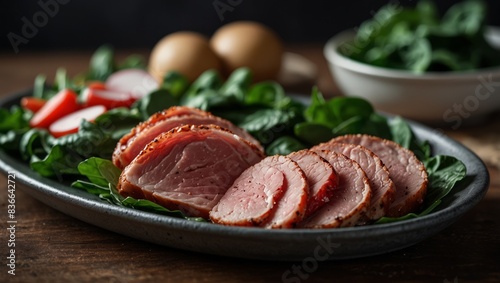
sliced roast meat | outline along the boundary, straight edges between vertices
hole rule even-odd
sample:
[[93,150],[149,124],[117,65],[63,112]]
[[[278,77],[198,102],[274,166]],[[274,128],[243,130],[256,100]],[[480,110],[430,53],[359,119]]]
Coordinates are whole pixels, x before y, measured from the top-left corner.
[[[367,212],[366,213],[366,221],[371,220],[376,220],[384,216],[389,208],[393,200],[395,192],[395,187],[393,182],[389,176],[389,172],[378,156],[366,148],[359,145],[340,143],[325,143],[314,147],[310,150],[330,150],[340,153],[357,162],[365,172],[369,180],[372,191],[371,203]],[[364,218],[362,222],[366,222]]]
[[376,154],[383,162],[386,166],[395,185],[395,194],[394,199],[387,212],[387,216],[394,217],[399,217],[415,211],[422,205],[427,191],[428,178],[424,165],[418,159],[413,152],[392,141],[368,135],[348,135],[334,138],[329,143],[341,142],[361,145],[367,148]]
[[128,134],[121,139],[117,145],[113,154],[113,163],[118,167],[122,169],[130,163],[139,153],[145,146],[160,134],[168,131],[176,127],[186,125],[208,125],[213,124],[229,130],[235,134],[240,136],[257,145],[257,147],[261,148],[260,144],[252,136],[242,129],[236,126],[229,121],[212,115],[207,112],[199,110],[193,110],[193,108],[181,107],[177,107],[151,116],[147,121],[140,124],[136,127]]
[[301,151],[294,152],[288,155],[291,159],[295,161],[304,172],[306,176],[309,189],[309,198],[305,215],[305,218],[309,216],[330,200],[338,184],[338,178],[331,164],[314,152],[309,150],[299,150]]
[[287,188],[287,180],[281,168],[278,156],[272,156],[264,159],[258,163],[247,169],[239,176],[214,208],[210,212],[210,219],[215,223],[237,226],[258,226],[268,219],[276,204],[280,199]]
[[263,227],[268,228],[294,228],[299,222],[303,220],[307,206],[309,193],[309,189],[306,177],[303,171],[295,161],[285,156],[273,156],[274,167],[281,171],[285,177],[286,181],[286,188],[282,196],[276,204],[268,219],[260,225]]
[[218,202],[235,180],[246,169],[264,158],[262,152],[253,144],[229,131],[214,125],[202,126],[189,125],[175,128],[159,136],[149,143],[140,153],[122,172],[119,180],[118,189],[121,195],[150,200],[170,209],[178,209],[190,216],[198,216],[208,218],[208,213]]
[[339,185],[329,202],[323,205],[318,211],[308,218],[303,221],[299,226],[305,228],[329,228],[354,226],[365,213],[369,206],[371,198],[371,190],[368,179],[365,173],[359,165],[354,161],[339,153],[327,150],[318,150],[316,152],[331,164],[336,172],[339,179]]

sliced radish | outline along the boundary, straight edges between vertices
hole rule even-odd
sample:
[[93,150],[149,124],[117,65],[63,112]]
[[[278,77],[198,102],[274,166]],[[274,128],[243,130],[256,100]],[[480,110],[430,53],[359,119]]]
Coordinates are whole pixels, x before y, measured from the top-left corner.
[[120,107],[129,107],[137,100],[132,97],[130,93],[118,91],[110,90],[91,89],[90,87],[84,90],[83,96],[85,101],[85,105],[88,106],[102,105],[109,109]]
[[104,82],[98,81],[90,81],[92,82],[88,82],[88,88],[94,89],[105,90],[106,90],[106,86]]
[[34,113],[38,112],[42,107],[46,104],[47,100],[35,97],[23,97],[21,100],[21,107],[25,109],[29,110]]
[[132,97],[139,99],[143,97],[149,93],[159,88],[159,83],[147,72],[141,69],[126,69],[114,73],[108,77],[106,81],[106,85],[107,89],[117,91],[127,92],[131,93]]
[[30,126],[33,128],[47,128],[54,122],[60,118],[65,116],[78,110],[80,106],[77,101],[77,94],[73,91],[69,89],[64,89],[48,100],[33,116],[30,121]]
[[92,122],[99,116],[106,112],[106,108],[101,105],[95,105],[97,106],[88,107],[72,113],[61,118],[50,125],[49,130],[52,135],[57,138],[70,134],[78,132],[79,127],[82,120],[86,120]]

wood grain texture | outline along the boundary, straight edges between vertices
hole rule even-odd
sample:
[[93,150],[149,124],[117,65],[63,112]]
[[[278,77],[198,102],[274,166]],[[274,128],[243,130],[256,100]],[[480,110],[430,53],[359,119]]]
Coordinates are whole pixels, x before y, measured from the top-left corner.
[[[294,266],[301,266],[303,262],[269,262],[218,257],[179,250],[147,243],[104,230],[67,216],[34,199],[19,188],[16,192],[16,276],[7,275],[6,258],[8,254],[6,226],[7,214],[7,178],[0,174],[0,225],[1,229],[0,254],[0,282],[222,282],[385,282],[389,281],[408,282],[500,282],[500,240],[500,170],[490,167],[491,184],[486,196],[481,202],[453,225],[437,235],[408,248],[383,255],[359,259],[328,262],[322,262],[300,277],[283,281],[285,272],[293,270]],[[36,74],[45,73],[50,79],[58,67],[65,66],[71,75],[86,69],[90,52],[43,52],[12,55],[0,54],[0,96],[30,87]],[[323,58],[321,46],[293,46],[288,49],[303,55],[318,65],[318,82],[321,90],[330,96],[339,94],[330,77]],[[468,131],[451,133],[458,139],[467,138]],[[121,57],[133,51],[124,51],[119,53]]]

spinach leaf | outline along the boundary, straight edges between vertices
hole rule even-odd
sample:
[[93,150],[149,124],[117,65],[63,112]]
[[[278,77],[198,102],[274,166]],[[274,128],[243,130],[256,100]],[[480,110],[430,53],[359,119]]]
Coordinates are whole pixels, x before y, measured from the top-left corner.
[[14,104],[9,110],[4,108],[0,108],[0,133],[4,133],[13,130],[18,130],[26,128],[29,128],[29,121],[31,114],[27,112],[20,107]]
[[430,156],[431,152],[430,145],[426,142],[419,142],[415,136],[409,124],[405,120],[398,116],[393,119],[390,123],[390,127],[392,135],[392,140],[404,147],[413,151],[419,160],[423,161],[427,160]]
[[39,75],[34,79],[33,93],[32,95],[37,98],[45,99],[49,99],[57,93],[57,91],[53,89],[52,89],[46,85],[46,76],[44,75]]
[[[118,140],[111,136],[109,129],[105,129],[96,124],[83,120],[77,133],[68,135],[55,139],[56,138],[51,138],[48,143],[53,146],[57,145],[69,148],[83,158],[98,157],[110,159]],[[109,126],[112,127],[111,123]]]
[[22,149],[22,147],[20,147],[20,143],[22,138],[25,134],[27,131],[27,129],[16,129],[14,130],[10,130],[5,133],[0,133],[0,148],[4,149],[4,150],[9,152],[16,153]]
[[60,145],[55,145],[44,159],[39,159],[35,154],[31,158],[30,167],[39,174],[44,177],[56,178],[60,181],[64,180],[63,175],[79,174],[77,166],[82,160],[81,156],[75,152],[68,148]]
[[102,199],[107,201],[112,204],[115,204],[111,201],[110,197],[110,193],[109,188],[97,185],[97,184],[80,180],[77,180],[71,184],[71,186],[78,189],[83,190],[90,194],[98,196]]
[[392,140],[392,135],[391,130],[389,126],[388,119],[384,116],[377,113],[373,113],[365,123],[362,128],[360,132],[365,134],[372,135],[387,139]]
[[125,58],[125,60],[116,68],[119,70],[131,68],[140,69],[146,69],[146,63],[144,57],[140,55],[131,55]]
[[244,102],[246,94],[250,85],[252,81],[252,75],[251,71],[247,68],[239,68],[232,72],[232,73],[226,81],[220,88],[218,92],[223,96],[228,97],[233,97],[234,100],[238,102]]
[[294,133],[296,137],[305,142],[309,145],[315,145],[320,143],[325,142],[335,137],[333,130],[321,124],[312,122],[303,122],[295,125],[294,128]]
[[34,128],[27,131],[23,134],[19,141],[19,150],[21,157],[25,160],[31,160],[32,156],[35,156],[41,158],[45,157],[51,150],[51,146],[46,143],[50,137],[49,132],[43,129],[38,129]]
[[159,89],[150,93],[142,98],[133,105],[131,109],[138,109],[142,115],[142,119],[145,120],[149,118],[153,114],[166,109],[172,106],[178,105],[179,103],[178,99],[171,94],[170,92],[165,89]]
[[208,111],[212,111],[212,109],[217,108],[234,105],[238,105],[238,101],[236,97],[232,96],[224,96],[220,94],[217,90],[211,89],[206,89],[188,98],[183,99],[182,105],[190,107],[198,108],[202,110]]
[[260,141],[261,143],[266,144],[270,143],[278,137],[288,133],[300,119],[294,112],[290,111],[274,109],[263,109],[255,111],[253,114],[248,115],[239,125],[239,126],[246,130]]
[[291,136],[283,136],[276,139],[270,144],[267,146],[266,150],[266,154],[269,155],[286,155],[292,152],[307,148],[304,144],[295,138]]
[[304,112],[304,117],[307,122],[312,122],[316,123],[321,124],[327,127],[332,128],[338,123],[337,118],[335,114],[329,106],[323,96],[316,87],[312,89],[311,98],[311,102]]
[[285,107],[288,102],[289,98],[285,96],[285,92],[281,85],[275,82],[261,82],[252,86],[248,92],[245,97],[245,105],[258,105],[278,109]]
[[118,108],[113,109],[109,110],[95,119],[94,123],[106,134],[110,136],[114,140],[118,140],[124,135],[129,132],[134,127],[138,124],[143,121],[143,117],[138,109]]
[[465,178],[467,171],[464,163],[451,156],[437,155],[425,161],[424,164],[428,172],[429,184],[429,189],[425,200],[427,205],[431,205],[446,196],[451,190],[457,182]]
[[188,89],[183,96],[183,104],[185,104],[187,100],[196,96],[202,92],[206,90],[210,90],[217,91],[222,85],[222,79],[219,73],[215,70],[208,70],[201,74],[191,85]]
[[109,184],[117,185],[121,170],[116,167],[110,160],[100,158],[92,157],[79,163],[78,168],[79,173],[84,176],[88,178],[92,183],[102,187],[108,187],[108,183]]
[[88,71],[87,78],[88,80],[92,80],[105,81],[109,75],[113,73],[115,69],[114,56],[114,52],[110,45],[103,45],[96,50],[90,60],[89,73]]
[[163,81],[160,89],[163,89],[167,90],[170,94],[177,98],[179,98],[186,90],[189,86],[189,83],[186,78],[179,73],[174,71],[173,71],[166,73],[163,79]]
[[441,24],[443,30],[448,31],[450,35],[457,35],[461,34],[472,37],[483,31],[484,24],[486,16],[486,7],[484,2],[475,0],[468,0],[456,4],[449,8],[443,17]]

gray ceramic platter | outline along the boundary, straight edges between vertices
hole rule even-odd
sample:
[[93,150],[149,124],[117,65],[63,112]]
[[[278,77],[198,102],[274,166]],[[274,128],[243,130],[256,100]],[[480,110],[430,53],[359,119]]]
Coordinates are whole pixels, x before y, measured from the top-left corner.
[[[224,256],[265,260],[302,260],[312,257],[319,261],[324,260],[356,258],[386,253],[413,245],[434,235],[453,223],[482,199],[488,189],[489,181],[488,171],[482,161],[471,151],[457,142],[427,127],[415,123],[411,123],[413,129],[418,138],[430,141],[434,154],[442,154],[454,156],[463,161],[467,167],[467,179],[454,188],[433,213],[423,217],[394,223],[366,226],[332,229],[310,230],[303,229],[271,230],[256,228],[230,227],[208,223],[195,222],[112,205],[84,192],[53,180],[41,177],[31,170],[26,163],[0,151],[0,169],[4,172],[15,172],[17,185],[23,185],[21,189],[47,205],[68,215],[107,230],[148,242],[185,250]],[[0,107],[9,106],[18,103],[21,96],[31,94],[27,91],[7,98],[0,102]]]

